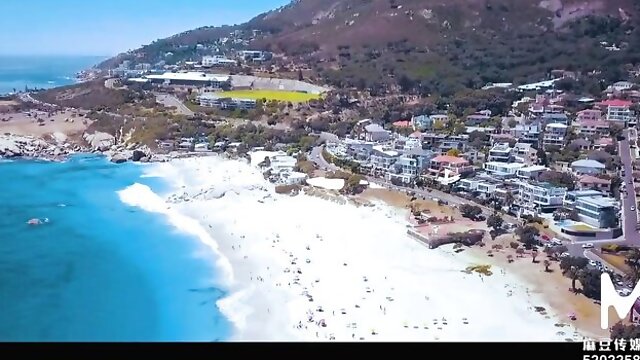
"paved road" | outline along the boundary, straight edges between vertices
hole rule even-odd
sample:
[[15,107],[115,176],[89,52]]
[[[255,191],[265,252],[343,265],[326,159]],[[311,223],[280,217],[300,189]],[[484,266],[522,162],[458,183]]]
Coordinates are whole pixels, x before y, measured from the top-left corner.
[[[426,190],[395,185],[383,179],[370,176],[366,176],[367,180],[372,183],[375,183],[389,189],[406,192],[407,191],[414,192],[417,196],[429,199],[435,199],[444,201],[450,204],[460,205],[469,203],[469,200],[457,196],[433,189]],[[310,159],[313,162],[322,170],[329,170],[333,171],[339,169],[334,165],[329,163],[322,157],[322,146],[312,148]],[[522,221],[514,217],[506,214],[502,216],[507,223],[518,224]],[[478,205],[482,209],[485,216],[492,214],[495,210],[482,206]]]
[[[621,192],[622,208],[622,225],[625,242],[629,245],[636,246],[640,246],[640,233],[637,228],[638,224],[636,197],[633,180],[633,171],[631,151],[628,139],[626,139],[619,142],[619,153],[625,174],[623,178],[625,184],[626,194]],[[628,138],[629,134],[627,130],[624,135]],[[636,210],[630,210],[632,206]]]
[[183,102],[174,96],[169,94],[156,94],[156,101],[166,107],[176,107],[178,112],[184,115],[191,116],[195,113],[186,106],[185,106]]
[[336,166],[326,161],[322,155],[322,151],[324,148],[324,146],[317,146],[312,149],[309,160],[313,162],[317,165],[319,169],[327,171],[334,171],[339,169]]

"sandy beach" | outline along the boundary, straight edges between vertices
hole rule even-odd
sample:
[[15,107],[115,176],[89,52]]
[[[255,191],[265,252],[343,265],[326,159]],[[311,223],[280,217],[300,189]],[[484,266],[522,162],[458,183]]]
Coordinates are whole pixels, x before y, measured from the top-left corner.
[[48,113],[40,111],[30,111],[29,114],[22,112],[0,113],[0,133],[9,133],[17,135],[41,137],[48,134],[61,133],[67,135],[72,135],[82,133],[92,121],[79,116],[78,112],[63,110],[52,113]]
[[156,194],[144,185],[136,184],[119,193],[123,202],[154,212],[163,213],[172,224],[182,231],[196,236],[214,252],[195,256],[210,256],[219,269],[217,281],[229,291],[229,296],[217,302],[220,309],[235,325],[233,340],[353,341],[580,341],[583,337],[568,320],[549,311],[540,313],[534,307],[550,308],[549,301],[531,284],[497,266],[492,267],[493,276],[463,272],[469,265],[490,264],[489,259],[483,259],[468,252],[454,253],[451,248],[431,250],[407,236],[406,210],[379,203],[372,207],[341,204],[302,194],[296,196],[278,195],[257,169],[243,162],[204,157],[176,160],[166,163],[144,165],[147,176],[157,176],[168,180],[174,186],[170,194]]

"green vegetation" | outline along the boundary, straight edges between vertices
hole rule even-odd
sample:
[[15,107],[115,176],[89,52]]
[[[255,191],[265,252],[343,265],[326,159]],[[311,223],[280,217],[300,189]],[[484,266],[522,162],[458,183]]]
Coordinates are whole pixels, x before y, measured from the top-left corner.
[[259,100],[262,99],[295,103],[306,102],[311,100],[320,99],[321,95],[300,92],[290,91],[262,90],[234,90],[230,91],[226,91],[222,92],[223,95],[234,98],[251,99]]

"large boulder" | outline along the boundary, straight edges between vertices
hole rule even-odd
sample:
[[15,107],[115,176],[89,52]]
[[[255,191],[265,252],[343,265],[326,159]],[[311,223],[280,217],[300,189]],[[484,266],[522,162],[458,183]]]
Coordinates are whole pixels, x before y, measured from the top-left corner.
[[83,136],[83,137],[91,147],[92,149],[102,151],[106,151],[110,148],[115,144],[115,137],[107,133],[101,132],[96,132],[92,134],[86,133]]
[[143,151],[139,150],[134,150],[132,154],[132,161],[137,162],[142,160],[140,159],[147,157],[147,156]]
[[133,154],[132,152],[128,151],[120,151],[112,154],[110,158],[110,161],[117,164],[125,162],[132,160]]

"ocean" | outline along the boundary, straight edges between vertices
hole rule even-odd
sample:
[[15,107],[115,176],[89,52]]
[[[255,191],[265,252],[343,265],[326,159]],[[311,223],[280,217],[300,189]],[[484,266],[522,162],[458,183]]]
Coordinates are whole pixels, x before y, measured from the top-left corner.
[[91,56],[6,56],[4,55],[0,57],[0,94],[4,94],[16,91],[21,91],[25,90],[25,86],[32,88],[48,88],[72,84],[76,81],[74,77],[77,72],[88,68],[96,64],[105,59],[105,57]]
[[[195,237],[181,233],[169,224],[166,217],[126,205],[120,200],[118,192],[136,183],[146,185],[160,195],[171,189],[164,179],[143,176],[143,165],[131,163],[116,165],[101,157],[90,155],[77,155],[66,162],[18,161],[0,162],[0,272],[0,341],[218,341],[229,337],[231,325],[219,312],[215,302],[226,294],[216,286],[215,254]],[[37,227],[25,224],[31,217],[46,221]]]

